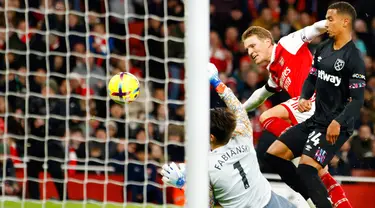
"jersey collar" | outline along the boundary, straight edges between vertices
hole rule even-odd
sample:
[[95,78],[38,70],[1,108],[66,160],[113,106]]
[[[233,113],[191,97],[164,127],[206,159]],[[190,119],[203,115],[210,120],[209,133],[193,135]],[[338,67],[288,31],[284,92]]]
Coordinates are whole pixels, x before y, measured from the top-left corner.
[[268,72],[270,69],[270,65],[275,61],[275,57],[276,49],[277,44],[273,44],[272,54],[271,55],[271,59],[269,63],[266,68],[267,68]]

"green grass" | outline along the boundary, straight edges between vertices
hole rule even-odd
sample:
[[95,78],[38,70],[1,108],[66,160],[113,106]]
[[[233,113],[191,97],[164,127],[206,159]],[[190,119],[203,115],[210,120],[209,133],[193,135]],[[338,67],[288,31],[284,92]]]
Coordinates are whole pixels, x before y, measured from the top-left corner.
[[[100,203],[89,202],[85,204],[82,202],[66,202],[65,207],[61,202],[57,202],[47,201],[43,207],[43,202],[35,201],[17,201],[5,200],[0,206],[3,205],[4,208],[22,208],[22,203],[24,204],[24,208],[64,208],[62,207],[69,208],[85,208],[83,207],[90,208],[124,208],[123,204],[107,204],[104,206]],[[164,206],[153,205],[149,205],[135,204],[133,203],[129,204],[129,203],[124,207],[129,208],[160,208]],[[168,204],[167,208],[179,208],[176,206],[169,206]]]

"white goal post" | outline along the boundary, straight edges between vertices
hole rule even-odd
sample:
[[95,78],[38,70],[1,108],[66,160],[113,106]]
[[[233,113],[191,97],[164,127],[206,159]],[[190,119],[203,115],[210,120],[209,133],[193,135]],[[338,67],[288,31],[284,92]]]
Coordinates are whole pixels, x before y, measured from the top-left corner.
[[[93,201],[103,207],[112,202],[121,202],[120,207],[126,207],[135,199],[133,192],[127,189],[132,186],[143,186],[143,190],[138,192],[144,197],[137,202],[144,206],[148,203],[158,203],[165,207],[171,202],[168,189],[164,184],[160,184],[160,175],[149,180],[149,164],[159,169],[164,162],[171,162],[168,145],[185,146],[187,166],[187,189],[186,196],[189,207],[208,207],[208,192],[209,108],[209,82],[206,75],[206,69],[209,59],[209,0],[179,0],[174,2],[183,8],[185,16],[170,12],[169,1],[139,0],[0,0],[0,14],[5,15],[0,20],[0,65],[0,84],[4,83],[4,89],[0,89],[0,98],[5,101],[5,112],[0,112],[0,117],[7,128],[14,121],[22,126],[23,133],[10,131],[0,135],[3,144],[10,142],[20,154],[5,156],[15,161],[16,175],[8,176],[3,172],[2,188],[10,181],[18,182],[20,190],[18,205],[28,207],[31,199],[41,199],[37,203],[47,207],[51,199],[60,194],[63,207],[70,207],[71,200],[77,200],[85,208]],[[115,105],[105,93],[106,84],[115,73],[126,71],[131,72],[131,67],[138,68],[144,73],[138,77],[141,83],[141,92],[139,98],[133,103],[121,106],[121,116],[113,116],[118,109],[111,109]],[[186,106],[185,120],[171,119],[168,114],[170,105]],[[179,143],[169,138],[170,134],[169,125],[185,126],[185,144],[183,134]],[[169,56],[170,42],[184,43],[185,52],[180,56]],[[137,166],[134,170],[143,168],[142,179],[129,179],[129,165]],[[149,201],[148,187],[158,188],[162,196],[160,200]],[[144,162],[133,158],[138,149],[131,145],[144,147],[144,154],[159,154],[145,157]],[[170,33],[170,24],[185,23],[185,30],[175,27],[183,32],[182,36]],[[171,95],[170,85],[178,85],[180,96],[176,98]],[[61,146],[63,155],[55,156],[50,144]],[[171,74],[170,62],[178,64],[181,74]],[[7,207],[10,200],[4,200],[9,194],[3,192],[0,206]],[[119,159],[109,153],[113,149],[118,153],[126,152],[124,158]],[[123,132],[122,136],[110,135],[114,127]],[[131,114],[131,110],[136,107],[141,108],[144,114]],[[157,118],[153,113],[157,114],[159,110],[165,112],[164,119]],[[157,69],[166,75],[164,79],[153,74]],[[57,178],[51,174],[52,169],[64,175]],[[142,126],[145,136],[138,140],[137,132],[142,130]],[[152,31],[160,23],[160,36]],[[153,50],[155,45],[162,45],[163,51]],[[31,196],[30,191],[38,189],[41,193]],[[163,109],[152,109],[148,103],[154,104]],[[112,177],[114,172],[121,176],[120,179]],[[162,92],[154,90],[156,85],[160,86]],[[157,137],[151,134],[156,132],[163,136]],[[115,169],[120,165],[125,166],[119,171]],[[28,170],[37,165],[33,173]],[[157,5],[156,11],[150,4]],[[8,151],[4,145],[0,149]],[[64,184],[59,189],[56,184]],[[52,167],[51,160],[56,162]],[[4,162],[1,167],[7,168]],[[37,107],[39,100],[42,105]],[[79,157],[78,149],[82,150]],[[156,149],[149,149],[150,145]],[[40,154],[35,149],[40,149]]]
[[208,207],[208,177],[209,123],[209,85],[206,68],[209,58],[209,0],[187,0],[184,7],[187,8],[187,58],[187,115],[187,159],[188,163],[187,168],[187,199],[188,207],[194,208],[197,207]]

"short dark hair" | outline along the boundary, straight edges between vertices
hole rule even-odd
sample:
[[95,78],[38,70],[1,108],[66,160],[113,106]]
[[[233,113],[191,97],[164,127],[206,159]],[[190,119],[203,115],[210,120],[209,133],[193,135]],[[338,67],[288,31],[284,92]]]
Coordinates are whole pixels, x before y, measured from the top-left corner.
[[149,155],[150,154],[152,150],[151,147],[151,145],[139,144],[138,145],[137,143],[135,152],[138,153],[145,153],[146,151],[146,147]]
[[226,108],[215,108],[210,110],[210,134],[214,135],[218,144],[225,144],[229,141],[236,126],[236,119],[235,115]]
[[347,2],[340,1],[332,4],[327,8],[329,9],[333,9],[337,10],[337,13],[344,14],[345,14],[349,15],[352,19],[352,25],[353,24],[357,16],[356,10],[355,9],[352,5]]

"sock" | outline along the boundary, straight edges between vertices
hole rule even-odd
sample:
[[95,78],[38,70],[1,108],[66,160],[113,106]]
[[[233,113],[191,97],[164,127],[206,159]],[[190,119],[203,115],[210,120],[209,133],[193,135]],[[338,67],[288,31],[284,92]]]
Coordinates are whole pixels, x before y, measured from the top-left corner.
[[340,184],[328,173],[327,173],[320,177],[323,183],[328,191],[328,193],[333,203],[335,208],[352,208],[352,207],[346,196],[344,191]]
[[307,189],[297,173],[297,170],[295,166],[292,162],[267,153],[265,153],[265,155],[264,160],[268,163],[270,167],[278,173],[283,181],[295,191],[299,193],[307,200],[309,197]]
[[308,191],[309,195],[316,206],[318,208],[332,208],[332,205],[329,198],[328,193],[324,185],[320,179],[318,175],[318,173],[317,169],[309,165],[301,164],[300,164],[297,170],[302,180],[305,184],[308,189]]
[[291,124],[284,120],[280,118],[276,117],[269,117],[271,118],[267,118],[262,124],[263,128],[267,130],[273,134],[277,137],[278,137],[285,131],[292,126],[291,125]]

